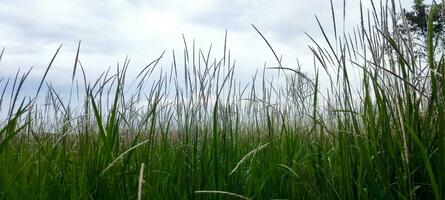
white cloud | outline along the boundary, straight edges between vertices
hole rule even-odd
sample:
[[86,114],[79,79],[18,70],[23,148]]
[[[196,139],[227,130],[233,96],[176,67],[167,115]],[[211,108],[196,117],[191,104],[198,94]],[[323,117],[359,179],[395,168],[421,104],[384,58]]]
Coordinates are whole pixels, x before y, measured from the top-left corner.
[[[59,44],[63,43],[62,49],[49,76],[50,80],[60,84],[68,83],[71,72],[78,40],[82,40],[81,54],[80,58],[90,76],[100,73],[117,62],[123,62],[127,54],[132,60],[130,69],[140,69],[160,54],[163,50],[167,50],[166,60],[162,63],[169,67],[170,50],[174,48],[179,55],[182,51],[183,45],[181,33],[185,34],[190,45],[193,38],[197,39],[197,46],[206,49],[213,42],[213,53],[221,56],[225,29],[229,31],[228,42],[232,55],[238,62],[238,70],[245,78],[249,76],[266,61],[271,65],[275,64],[273,56],[266,45],[250,25],[255,24],[269,40],[279,54],[283,53],[285,65],[295,66],[297,56],[307,71],[312,70],[312,58],[307,47],[310,41],[302,31],[307,31],[316,37],[320,36],[314,16],[316,13],[330,31],[331,13],[329,0],[276,0],[272,1],[264,0],[250,1],[246,0],[226,1],[213,0],[171,1],[156,0],[152,1],[126,1],[122,0],[96,1],[81,0],[77,1],[47,0],[36,1],[28,0],[18,0],[12,1],[0,0],[0,46],[6,46],[6,52],[0,66],[3,75],[12,75],[20,67],[34,66],[36,70],[34,74],[37,78],[42,73]],[[353,25],[358,22],[359,0],[348,0],[347,5],[348,23]],[[335,10],[340,18],[343,4],[341,0],[334,0]],[[410,4],[411,0],[403,0],[404,5]],[[365,7],[370,4],[365,1]]]

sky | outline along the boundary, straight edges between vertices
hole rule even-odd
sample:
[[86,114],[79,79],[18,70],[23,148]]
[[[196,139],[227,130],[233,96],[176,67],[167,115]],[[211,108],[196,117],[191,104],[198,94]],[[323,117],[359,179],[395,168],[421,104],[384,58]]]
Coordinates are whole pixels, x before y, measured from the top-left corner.
[[[0,0],[0,48],[5,47],[5,52],[0,64],[0,77],[12,77],[19,68],[24,71],[32,66],[31,80],[40,78],[59,45],[63,45],[48,76],[49,81],[61,86],[70,84],[70,80],[78,41],[82,41],[81,49],[79,57],[89,77],[93,78],[108,68],[124,61],[127,56],[131,59],[129,72],[136,73],[165,50],[166,54],[159,66],[170,69],[172,50],[179,54],[184,50],[182,33],[189,44],[195,39],[197,47],[207,51],[212,43],[213,56],[222,58],[225,31],[227,30],[228,46],[231,51],[231,56],[237,60],[236,73],[241,74],[240,78],[250,78],[258,68],[262,68],[265,62],[270,66],[277,66],[271,51],[250,24],[254,24],[266,37],[279,55],[283,55],[283,64],[288,67],[295,67],[297,58],[302,66],[302,70],[310,74],[313,70],[313,58],[307,46],[311,44],[305,32],[316,38],[322,38],[315,18],[315,14],[327,28],[327,32],[332,31],[330,0],[232,0],[175,0],[171,1],[165,0],[109,0],[105,1],[77,0]],[[346,0],[346,30],[359,22],[359,0]],[[342,13],[343,0],[333,0],[334,10],[339,17]],[[401,0],[402,7],[409,7],[412,0]],[[363,0],[364,8],[369,7],[369,1]]]

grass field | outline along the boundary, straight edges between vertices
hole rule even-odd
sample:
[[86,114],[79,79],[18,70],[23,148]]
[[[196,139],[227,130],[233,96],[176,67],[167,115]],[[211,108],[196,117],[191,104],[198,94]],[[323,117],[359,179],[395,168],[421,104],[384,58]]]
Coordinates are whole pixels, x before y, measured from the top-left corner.
[[[1,95],[0,106],[3,113],[0,124],[0,198],[5,199],[445,199],[445,85],[442,76],[445,72],[445,56],[434,45],[435,39],[429,28],[425,56],[416,56],[414,39],[403,37],[403,19],[397,19],[392,7],[362,11],[362,23],[357,25],[351,33],[339,31],[335,19],[331,22],[317,22],[325,40],[313,42],[309,47],[315,58],[315,73],[307,73],[281,65],[280,60],[267,40],[257,28],[253,27],[277,59],[272,68],[266,67],[252,78],[252,82],[243,84],[234,78],[235,64],[224,45],[224,55],[213,57],[211,53],[192,48],[184,41],[184,52],[181,56],[163,54],[143,69],[134,80],[126,80],[128,59],[114,70],[105,72],[93,82],[87,79],[80,61],[82,54],[80,41],[73,70],[71,95],[65,97],[51,84],[45,81],[53,60],[57,58],[57,50],[34,94],[21,94],[30,72],[20,73],[13,79],[0,78]],[[263,78],[262,73],[281,70],[283,81],[279,83]],[[158,60],[173,56],[171,66],[158,66]],[[326,30],[334,28],[333,34],[328,36]],[[355,77],[360,81],[359,86],[352,82]],[[322,83],[329,83],[327,88],[321,87]],[[154,73],[161,67],[163,72]]]

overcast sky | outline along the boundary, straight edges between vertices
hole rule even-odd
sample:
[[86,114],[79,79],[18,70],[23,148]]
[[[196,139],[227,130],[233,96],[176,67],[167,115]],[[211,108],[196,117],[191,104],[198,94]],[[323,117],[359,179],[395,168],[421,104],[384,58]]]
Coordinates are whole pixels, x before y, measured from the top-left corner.
[[[228,44],[233,58],[237,60],[237,72],[249,76],[266,62],[271,66],[275,64],[271,53],[264,42],[250,25],[255,24],[269,40],[276,51],[284,56],[284,63],[290,67],[295,67],[297,57],[303,65],[303,70],[312,71],[312,57],[307,47],[310,43],[304,31],[316,37],[320,36],[315,18],[315,14],[330,31],[331,27],[331,13],[329,0],[230,0],[177,0],[173,1],[155,0],[148,1],[136,0],[111,0],[105,1],[75,0],[0,0],[0,47],[6,47],[4,58],[0,63],[1,77],[13,75],[19,67],[25,70],[34,65],[34,78],[40,77],[58,46],[64,44],[49,74],[49,80],[57,84],[69,84],[77,43],[82,40],[80,59],[89,74],[96,74],[119,62],[123,62],[127,55],[131,58],[130,69],[135,72],[160,55],[164,49],[167,53],[162,65],[169,68],[171,61],[171,53],[173,49],[179,54],[183,50],[182,33],[190,44],[195,38],[199,47],[205,50],[213,43],[213,56],[222,57],[225,30],[228,30]],[[346,5],[347,25],[351,26],[358,23],[359,15],[359,0],[347,0]],[[335,11],[341,16],[343,0],[333,0]],[[401,0],[402,6],[409,7],[412,0]],[[364,0],[365,7],[369,7],[369,2]]]

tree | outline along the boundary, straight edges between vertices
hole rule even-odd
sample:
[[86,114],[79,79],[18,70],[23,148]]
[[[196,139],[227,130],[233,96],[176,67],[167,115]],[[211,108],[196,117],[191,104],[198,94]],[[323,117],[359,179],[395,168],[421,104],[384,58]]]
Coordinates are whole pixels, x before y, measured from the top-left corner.
[[419,56],[425,57],[426,55],[427,33],[428,29],[428,21],[430,14],[433,20],[433,35],[435,47],[437,53],[444,49],[445,35],[445,24],[444,9],[443,2],[438,4],[439,3],[434,2],[430,5],[424,3],[424,0],[414,0],[413,4],[414,4],[411,11],[404,11],[404,16],[407,22],[407,26],[402,25],[402,32],[405,36],[409,35],[413,39],[415,47],[415,53]]

